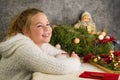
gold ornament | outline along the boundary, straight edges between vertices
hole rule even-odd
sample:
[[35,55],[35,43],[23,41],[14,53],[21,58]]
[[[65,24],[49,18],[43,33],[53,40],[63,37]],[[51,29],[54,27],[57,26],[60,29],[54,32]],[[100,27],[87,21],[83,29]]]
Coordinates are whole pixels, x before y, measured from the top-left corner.
[[57,49],[61,49],[61,45],[60,44],[56,44],[55,46]]
[[93,60],[95,62],[99,61],[97,60],[99,59],[95,57]]
[[114,53],[114,50],[110,50],[109,53]]
[[113,59],[114,58],[114,54],[112,53],[110,53],[110,55]]
[[99,56],[97,56],[97,59],[100,60],[102,58]]
[[114,69],[119,69],[120,67],[119,63],[114,63]]
[[101,35],[106,36],[106,32],[101,32]]
[[110,50],[109,53],[112,58],[114,58],[114,53],[113,55],[114,50]]
[[74,41],[75,44],[77,44],[81,41],[80,40],[79,38],[75,38]]

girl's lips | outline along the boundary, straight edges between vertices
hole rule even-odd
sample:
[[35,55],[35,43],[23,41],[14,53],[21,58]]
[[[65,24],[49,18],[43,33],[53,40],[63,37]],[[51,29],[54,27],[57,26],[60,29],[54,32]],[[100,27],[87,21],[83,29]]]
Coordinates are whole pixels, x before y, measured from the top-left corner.
[[51,35],[48,33],[46,34],[41,35],[44,37],[49,37]]

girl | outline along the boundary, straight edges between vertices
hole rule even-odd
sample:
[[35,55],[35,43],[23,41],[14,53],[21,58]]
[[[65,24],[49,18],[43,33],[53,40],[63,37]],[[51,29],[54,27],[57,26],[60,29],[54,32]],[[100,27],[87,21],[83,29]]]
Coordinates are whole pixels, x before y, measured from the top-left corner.
[[50,24],[46,15],[43,11],[33,8],[32,8],[24,11],[15,17],[11,23],[10,28],[9,26],[8,32],[3,42],[1,42],[0,47],[0,55],[2,56],[0,62],[0,80],[30,80],[32,79],[32,75],[34,72],[38,72],[52,74],[66,74],[74,72],[79,71],[80,65],[81,64],[78,56],[74,53],[70,56],[64,56],[64,59],[57,56],[63,56],[62,54],[66,52],[65,51],[58,49],[57,49],[51,45],[49,43],[52,33],[52,28],[51,30]]

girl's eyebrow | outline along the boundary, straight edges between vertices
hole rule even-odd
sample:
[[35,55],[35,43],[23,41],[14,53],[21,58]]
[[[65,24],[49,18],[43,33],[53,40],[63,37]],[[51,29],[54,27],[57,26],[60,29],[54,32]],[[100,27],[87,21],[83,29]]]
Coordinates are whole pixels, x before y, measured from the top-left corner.
[[[40,25],[38,24],[44,25],[42,22],[38,22],[34,25]],[[47,23],[45,25],[48,24],[50,24],[48,20]]]

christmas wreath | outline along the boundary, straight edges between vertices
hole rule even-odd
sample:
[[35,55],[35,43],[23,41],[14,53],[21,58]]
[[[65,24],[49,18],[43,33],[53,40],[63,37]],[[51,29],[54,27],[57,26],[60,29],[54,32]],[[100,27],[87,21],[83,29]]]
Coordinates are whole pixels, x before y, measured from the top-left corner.
[[117,40],[112,36],[110,36],[104,31],[106,30],[103,30],[99,33],[96,34],[88,33],[89,32],[85,29],[77,29],[71,26],[73,25],[54,25],[53,30],[53,35],[52,35],[50,43],[58,48],[60,48],[68,52],[68,53],[72,53],[73,51],[79,55],[81,57],[83,57],[83,61],[86,62],[92,62],[96,64],[100,65],[108,69],[116,71],[120,71],[120,51],[115,51],[113,45],[114,47],[113,43]]
[[105,35],[105,34],[103,31],[102,34],[92,34],[88,33],[86,29],[76,29],[73,27],[71,26],[73,25],[57,25],[57,26],[53,28],[53,33],[50,43],[55,46],[59,45],[62,49],[70,53],[74,51],[75,52],[79,55],[82,56],[86,55],[90,53],[97,55],[97,54],[104,53],[108,53],[112,48],[112,41],[116,40],[113,38],[115,37],[110,36],[103,36],[103,32],[104,34]]

